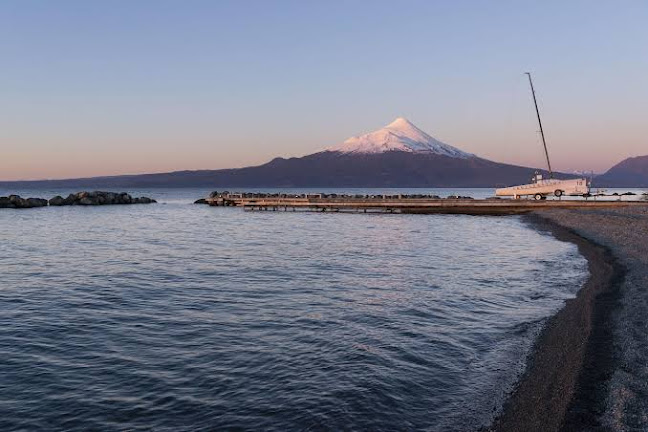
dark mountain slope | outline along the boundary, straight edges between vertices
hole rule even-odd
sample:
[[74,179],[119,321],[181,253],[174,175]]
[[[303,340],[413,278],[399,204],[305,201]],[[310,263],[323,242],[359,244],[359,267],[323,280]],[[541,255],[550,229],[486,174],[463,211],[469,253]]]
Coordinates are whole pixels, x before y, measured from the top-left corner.
[[611,168],[604,174],[594,179],[594,183],[596,187],[648,187],[648,155],[646,156],[632,157],[624,160]]
[[[399,151],[389,151],[381,153],[347,153],[326,151],[299,158],[278,158],[259,166],[234,169],[191,171],[182,171],[167,173],[61,180],[50,180],[19,182],[0,182],[3,188],[16,187],[119,188],[174,187],[246,188],[259,187],[449,187],[491,187],[529,182],[535,169],[498,163],[476,157],[459,158],[430,153],[415,153]],[[558,177],[574,177],[567,175],[558,175]]]

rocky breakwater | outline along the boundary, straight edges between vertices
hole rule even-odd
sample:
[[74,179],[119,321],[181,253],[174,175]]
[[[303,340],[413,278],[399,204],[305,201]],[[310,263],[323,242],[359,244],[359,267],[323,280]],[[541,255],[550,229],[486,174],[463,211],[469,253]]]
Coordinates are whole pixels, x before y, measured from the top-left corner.
[[43,207],[48,205],[48,201],[46,199],[38,198],[23,198],[17,195],[11,195],[7,197],[0,197],[0,208],[28,208]]
[[78,205],[85,206],[108,205],[142,204],[147,204],[156,203],[156,200],[146,197],[133,197],[127,193],[104,192],[100,191],[96,191],[92,192],[80,192],[75,194],[71,194],[64,198],[60,196],[56,196],[49,200],[49,206],[59,206]]

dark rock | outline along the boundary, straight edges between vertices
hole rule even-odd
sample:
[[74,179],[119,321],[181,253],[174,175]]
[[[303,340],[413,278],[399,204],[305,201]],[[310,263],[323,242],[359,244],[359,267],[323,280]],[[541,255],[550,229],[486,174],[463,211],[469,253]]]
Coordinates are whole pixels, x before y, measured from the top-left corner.
[[51,205],[61,206],[64,205],[79,205],[86,206],[105,205],[128,204],[145,204],[156,203],[156,201],[150,198],[146,197],[133,198],[129,194],[124,192],[120,193],[111,192],[95,191],[90,192],[85,191],[74,194],[71,194],[64,199],[58,195],[50,200]]
[[11,201],[9,197],[0,197],[0,208],[15,208],[15,206]]
[[203,198],[204,199],[199,199],[194,202],[194,204],[208,204],[207,200]]
[[17,195],[11,195],[8,197],[0,197],[0,208],[31,208],[47,206],[49,201],[39,198],[22,198]]
[[60,196],[57,195],[49,200],[49,205],[52,206],[60,206],[64,205],[65,201],[65,199]]
[[132,198],[129,194],[125,193],[121,193],[119,196],[119,203],[122,204],[131,204],[132,202]]
[[91,197],[85,196],[78,200],[78,205],[82,205],[86,206],[93,205],[97,205],[99,204],[98,201],[94,200]]
[[31,198],[31,197],[26,199],[26,201],[28,208],[40,207],[44,207],[48,205],[48,200],[40,198]]

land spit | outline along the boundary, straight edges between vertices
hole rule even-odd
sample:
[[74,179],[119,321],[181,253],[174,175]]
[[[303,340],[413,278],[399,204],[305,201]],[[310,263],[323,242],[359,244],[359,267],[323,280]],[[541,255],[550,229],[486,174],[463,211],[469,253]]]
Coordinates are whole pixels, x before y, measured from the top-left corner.
[[529,360],[527,370],[492,429],[496,431],[603,431],[648,430],[648,370],[645,365],[648,360],[648,320],[645,315],[648,308],[648,243],[648,207],[625,207],[539,211],[529,216],[529,221],[542,229],[549,229],[559,240],[575,242],[589,263],[590,277],[574,299],[567,301],[565,307],[548,321]]
[[66,206],[75,205],[86,206],[109,205],[142,204],[156,203],[156,200],[146,197],[133,198],[130,194],[124,192],[120,193],[110,192],[95,191],[91,192],[81,192],[69,195],[65,198],[60,196],[56,196],[48,200],[41,198],[22,198],[17,195],[11,195],[7,197],[0,197],[0,208],[11,208],[18,209],[51,206]]
[[564,208],[568,209],[636,207],[648,208],[648,201],[632,201],[589,199],[555,199],[551,200],[505,199],[494,198],[484,199],[473,199],[469,197],[457,196],[442,198],[432,195],[357,195],[315,194],[290,195],[286,194],[221,193],[212,193],[209,198],[198,200],[196,204],[207,204],[211,206],[232,206],[241,207],[249,211],[305,211],[338,212],[362,212],[440,214],[499,215],[525,214],[542,209],[551,209]]

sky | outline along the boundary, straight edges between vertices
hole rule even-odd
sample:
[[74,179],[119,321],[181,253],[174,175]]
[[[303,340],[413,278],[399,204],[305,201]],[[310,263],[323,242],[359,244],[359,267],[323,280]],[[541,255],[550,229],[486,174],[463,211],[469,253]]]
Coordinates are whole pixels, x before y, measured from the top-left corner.
[[464,1],[418,0],[281,1],[277,0],[197,1],[134,0],[82,1],[3,0],[0,4],[0,180],[64,178],[195,169],[217,169],[261,164],[275,157],[303,156],[338,144],[349,137],[378,129],[401,115],[441,141],[492,160],[529,166],[543,166],[544,157],[525,71],[532,71],[552,163],[557,170],[602,172],[628,156],[648,155],[648,1]]

